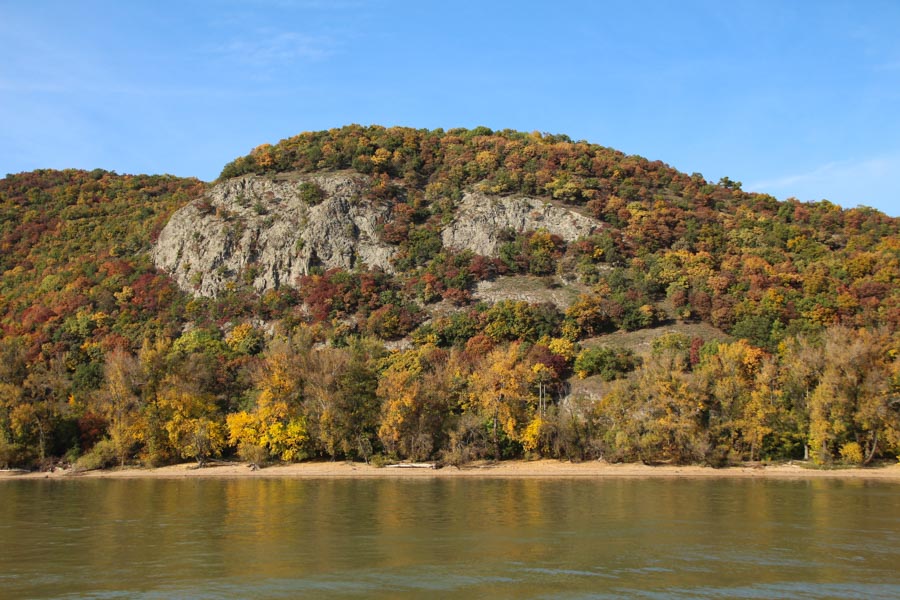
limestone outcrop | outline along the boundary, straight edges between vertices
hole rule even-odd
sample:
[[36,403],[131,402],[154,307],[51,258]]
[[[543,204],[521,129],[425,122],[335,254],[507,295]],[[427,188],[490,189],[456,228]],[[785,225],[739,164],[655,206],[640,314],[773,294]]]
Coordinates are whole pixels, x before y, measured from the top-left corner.
[[170,274],[181,288],[201,296],[215,296],[237,281],[249,283],[259,292],[286,285],[296,287],[298,279],[313,267],[350,269],[364,264],[390,271],[396,248],[379,240],[376,229],[380,221],[389,218],[390,208],[359,200],[369,184],[365,176],[349,173],[330,173],[317,175],[245,176],[217,183],[201,198],[176,212],[162,231],[153,250],[154,264]]
[[507,229],[517,232],[544,230],[560,237],[568,243],[589,235],[599,226],[598,221],[562,207],[537,199],[525,197],[506,197],[492,196],[480,193],[469,193],[464,196],[452,221],[441,233],[444,246],[457,249],[466,249],[483,256],[496,256],[502,243],[500,233]]
[[[156,266],[170,274],[181,288],[196,295],[213,297],[239,282],[251,285],[259,292],[283,286],[297,286],[300,277],[315,267],[352,269],[365,265],[393,273],[397,247],[382,240],[378,234],[379,227],[391,219],[391,205],[363,199],[371,179],[354,171],[313,174],[248,175],[222,181],[211,187],[202,197],[177,211],[162,231],[152,251]],[[443,246],[496,257],[504,230],[519,232],[543,229],[569,242],[591,234],[600,223],[574,211],[535,198],[490,196],[482,193],[469,193],[459,202],[454,219],[442,231]]]

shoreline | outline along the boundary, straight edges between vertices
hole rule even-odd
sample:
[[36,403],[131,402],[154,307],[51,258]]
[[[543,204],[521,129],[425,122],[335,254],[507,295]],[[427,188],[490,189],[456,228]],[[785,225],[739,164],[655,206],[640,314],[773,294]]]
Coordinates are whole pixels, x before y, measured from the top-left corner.
[[76,480],[81,479],[399,479],[464,479],[469,478],[534,479],[601,479],[624,478],[703,479],[823,479],[900,481],[900,463],[877,467],[859,468],[820,469],[795,463],[768,465],[748,465],[720,468],[690,465],[680,466],[667,465],[651,466],[640,464],[612,464],[601,461],[573,463],[549,459],[531,461],[477,462],[460,468],[444,467],[439,469],[375,467],[364,463],[336,462],[312,462],[269,466],[255,471],[243,463],[214,463],[201,469],[196,468],[196,463],[186,463],[156,468],[125,467],[127,468],[77,472],[70,470],[58,470],[51,472],[0,471],[0,481],[30,479]]

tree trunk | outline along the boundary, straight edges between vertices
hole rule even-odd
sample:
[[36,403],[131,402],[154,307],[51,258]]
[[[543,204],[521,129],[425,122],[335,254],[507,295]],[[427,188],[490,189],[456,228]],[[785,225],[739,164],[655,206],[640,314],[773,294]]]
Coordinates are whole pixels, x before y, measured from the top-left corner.
[[46,441],[44,428],[43,424],[39,418],[34,418],[37,425],[39,436],[39,447],[40,461],[43,469],[43,464],[46,458]]
[[873,432],[873,439],[871,448],[866,458],[863,463],[864,465],[868,465],[873,459],[877,451],[878,437],[877,432]]
[[493,436],[494,454],[495,460],[500,461],[500,449],[498,431],[498,416],[495,414],[493,418]]

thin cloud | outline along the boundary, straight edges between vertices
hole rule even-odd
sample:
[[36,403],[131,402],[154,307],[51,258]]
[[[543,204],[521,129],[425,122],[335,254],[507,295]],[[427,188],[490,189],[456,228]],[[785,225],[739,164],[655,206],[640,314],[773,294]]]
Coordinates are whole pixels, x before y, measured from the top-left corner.
[[857,161],[836,161],[827,163],[810,171],[755,182],[746,187],[753,189],[782,188],[813,182],[843,180],[850,178],[859,179],[868,176],[882,177],[892,173],[896,173],[900,166],[900,155],[889,155]]
[[324,36],[311,36],[293,32],[280,32],[260,31],[252,37],[239,38],[216,48],[217,52],[250,66],[261,67],[281,66],[298,62],[306,62],[319,61],[333,54],[336,43],[332,38]]
[[53,93],[64,93],[70,90],[68,87],[62,85],[49,83],[21,80],[0,79],[0,91],[16,94]]
[[253,88],[229,88],[202,86],[158,86],[150,84],[131,84],[109,81],[70,81],[63,84],[55,84],[22,80],[0,79],[0,92],[16,95],[33,95],[37,94],[58,95],[106,95],[169,98],[190,97],[205,98],[262,97],[276,95],[281,92],[277,90]]
[[895,60],[897,61],[886,62],[874,65],[870,68],[876,72],[889,72],[896,71],[900,70],[900,60]]
[[811,171],[803,172],[755,182],[744,186],[748,189],[755,190],[780,189],[807,183],[821,179],[825,176],[832,177],[837,173],[848,169],[848,163],[830,162]]
[[827,198],[844,206],[854,206],[860,204],[878,207],[890,214],[897,215],[900,210],[900,196],[896,183],[896,175],[900,170],[900,154],[890,154],[858,160],[835,161],[824,164],[812,170],[754,182],[743,187],[749,191],[756,191],[782,197],[796,197],[802,200]]

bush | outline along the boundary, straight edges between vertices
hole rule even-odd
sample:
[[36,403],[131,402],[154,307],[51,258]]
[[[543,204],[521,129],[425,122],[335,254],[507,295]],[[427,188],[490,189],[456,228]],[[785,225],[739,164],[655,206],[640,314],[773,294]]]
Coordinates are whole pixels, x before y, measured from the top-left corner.
[[254,469],[258,469],[264,467],[268,458],[268,451],[262,446],[256,444],[246,443],[241,443],[238,447],[238,456],[241,461],[246,462]]
[[843,445],[840,449],[840,454],[844,463],[854,465],[861,465],[864,460],[862,447],[856,442],[850,442]]
[[629,350],[602,348],[589,348],[582,351],[575,360],[574,369],[580,379],[595,375],[600,375],[604,381],[611,381],[622,376],[636,367],[638,363],[637,357]]
[[371,456],[369,463],[373,466],[377,468],[381,468],[396,463],[391,458],[381,453],[378,453]]
[[302,182],[299,187],[299,191],[300,199],[308,205],[313,206],[318,204],[323,201],[326,195],[324,190],[320,186],[313,182]]
[[108,468],[116,465],[118,459],[118,455],[115,445],[112,440],[105,438],[96,443],[91,449],[77,460],[74,466],[76,471],[85,471]]

